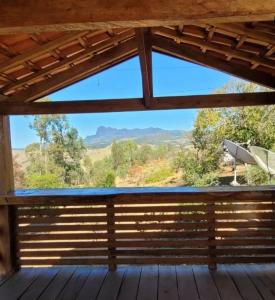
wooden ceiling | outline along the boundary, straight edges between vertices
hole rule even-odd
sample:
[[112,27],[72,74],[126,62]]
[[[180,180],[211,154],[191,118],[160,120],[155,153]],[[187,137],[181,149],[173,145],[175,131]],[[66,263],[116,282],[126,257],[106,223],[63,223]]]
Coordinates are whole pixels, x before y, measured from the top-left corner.
[[260,21],[257,22],[169,26],[146,28],[121,28],[78,31],[27,33],[0,35],[0,101],[23,102],[31,102],[55,91],[124,61],[137,55],[140,57],[145,104],[152,98],[151,50],[166,54],[202,65],[207,66],[268,87],[275,88],[275,21]]

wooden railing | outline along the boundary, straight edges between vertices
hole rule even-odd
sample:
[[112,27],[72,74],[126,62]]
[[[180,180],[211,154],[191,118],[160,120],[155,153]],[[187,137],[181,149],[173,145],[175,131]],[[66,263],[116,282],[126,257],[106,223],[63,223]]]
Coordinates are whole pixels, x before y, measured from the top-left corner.
[[207,264],[212,267],[225,263],[256,263],[275,262],[275,191],[271,189],[251,191],[244,191],[234,190],[229,192],[218,190],[196,190],[176,189],[170,190],[152,189],[139,190],[125,190],[94,191],[89,190],[49,192],[23,192],[1,199],[7,204],[17,206],[17,240],[18,256],[21,265],[76,265],[107,264],[112,270],[119,264]]

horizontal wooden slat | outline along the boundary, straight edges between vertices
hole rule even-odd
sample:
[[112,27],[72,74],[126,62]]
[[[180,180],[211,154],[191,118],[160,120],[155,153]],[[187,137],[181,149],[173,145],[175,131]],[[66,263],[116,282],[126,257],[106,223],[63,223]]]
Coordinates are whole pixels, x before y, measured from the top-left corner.
[[[175,257],[171,258],[167,257],[163,258],[159,257],[160,258],[122,258],[115,260],[119,264],[142,264],[146,265],[151,264],[206,264],[213,263],[213,259],[201,257],[192,257],[188,258],[182,257]],[[107,264],[107,260],[103,259],[55,259],[35,260],[27,259],[21,261],[22,265],[58,265],[94,265]],[[249,256],[247,257],[241,257],[237,258],[233,257],[222,257],[215,259],[219,263],[268,263],[275,262],[275,257],[257,257]]]
[[[115,207],[114,209],[98,208],[86,207],[78,208],[60,208],[44,209],[46,208],[38,209],[19,209],[18,214],[19,218],[26,216],[40,217],[44,215],[51,216],[67,215],[71,214],[76,215],[81,214],[85,215],[92,214],[107,214],[107,212],[122,213],[141,213],[174,212],[206,212],[213,211],[213,208],[208,205],[189,205],[179,204],[177,205],[172,205],[168,206],[164,205],[160,206],[149,206],[151,205],[143,206],[125,206]],[[267,204],[223,204],[215,205],[214,209],[216,213],[230,211],[236,211],[248,210],[251,212],[255,210],[267,210],[271,211],[275,209],[275,204],[271,203]]]
[[101,258],[103,259],[97,258],[92,258],[86,259],[88,258],[66,259],[65,258],[59,259],[52,259],[48,258],[44,259],[41,258],[37,259],[21,259],[21,263],[23,266],[26,265],[33,265],[37,266],[42,265],[104,265],[108,264],[108,259],[106,258]]
[[[177,238],[191,238],[200,237],[200,238],[209,236],[209,231],[198,231],[200,232],[192,231],[185,231],[183,232],[137,232],[115,233],[112,235],[115,239],[119,240],[124,239],[129,239],[133,240],[138,239],[148,239],[150,238],[159,239],[170,238],[168,239]],[[110,236],[106,233],[64,233],[60,234],[60,233],[54,234],[39,234],[35,235],[33,234],[23,235],[19,235],[19,241],[28,241],[49,240],[67,240],[96,239],[106,239]],[[222,233],[219,235],[222,236]]]
[[[203,229],[208,228],[209,224],[205,220],[205,222],[188,223],[184,222],[160,223],[149,223],[123,224],[116,224],[111,228],[119,231],[136,230],[140,231],[149,230],[175,230],[192,229]],[[50,225],[30,224],[32,225],[22,226],[18,227],[18,232],[21,233],[43,232],[64,231],[98,231],[107,230],[107,224],[102,225],[98,224],[84,225],[86,224],[73,225],[69,224],[65,225],[56,225],[48,224]],[[238,222],[240,221],[230,222],[216,222],[215,225],[216,228],[269,228],[275,228],[275,220],[273,221],[246,221]]]

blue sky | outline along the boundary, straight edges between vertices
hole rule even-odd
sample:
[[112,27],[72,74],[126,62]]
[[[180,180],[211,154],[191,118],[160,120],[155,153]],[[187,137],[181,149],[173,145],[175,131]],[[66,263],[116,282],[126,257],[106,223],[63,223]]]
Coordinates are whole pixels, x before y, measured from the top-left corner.
[[[170,96],[200,94],[208,94],[234,78],[229,75],[156,53],[153,53],[153,70],[154,92],[154,96]],[[130,60],[96,75],[50,95],[48,96],[54,101],[123,98],[133,98],[142,96],[142,89],[140,69],[138,57]],[[96,114],[68,115],[68,118],[71,125],[78,129],[79,133],[82,137],[93,134],[99,126],[108,126],[118,128],[138,128],[157,127],[167,129],[191,129],[196,116],[196,110],[190,109],[188,110],[180,110],[141,112],[105,113]],[[33,117],[15,116],[11,118],[12,148],[24,148],[25,146],[38,140],[34,132],[28,127]]]

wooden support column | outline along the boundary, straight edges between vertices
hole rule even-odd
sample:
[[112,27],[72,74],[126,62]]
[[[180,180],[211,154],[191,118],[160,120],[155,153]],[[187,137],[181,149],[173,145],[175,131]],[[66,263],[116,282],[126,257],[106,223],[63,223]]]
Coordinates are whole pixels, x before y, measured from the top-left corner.
[[208,229],[209,235],[208,239],[209,245],[208,244],[209,257],[209,261],[208,268],[213,271],[217,269],[216,258],[216,253],[215,236],[216,238],[215,227],[215,201],[213,200],[208,203],[209,207],[209,208],[208,212],[210,216]]
[[115,220],[114,203],[113,198],[110,198],[107,203],[107,222],[108,242],[108,261],[109,271],[115,271],[117,267],[116,261],[116,257],[115,252],[116,248],[112,245],[115,241],[115,227],[114,229],[115,224]]
[[[16,271],[18,268],[18,264],[16,254],[16,234],[15,230],[16,220],[16,210],[15,206],[11,206],[1,205],[0,208],[0,275],[6,275]],[[13,173],[12,154],[10,135],[9,117],[4,115],[0,115],[0,193],[5,194],[11,191],[13,191],[14,187]]]
[[143,94],[144,104],[146,107],[150,107],[150,103],[153,96],[153,91],[152,68],[152,49],[151,36],[151,32],[149,28],[138,28],[140,29],[136,29],[136,34],[138,45],[139,57],[141,70],[142,80]]

